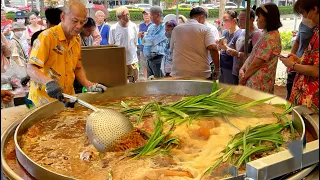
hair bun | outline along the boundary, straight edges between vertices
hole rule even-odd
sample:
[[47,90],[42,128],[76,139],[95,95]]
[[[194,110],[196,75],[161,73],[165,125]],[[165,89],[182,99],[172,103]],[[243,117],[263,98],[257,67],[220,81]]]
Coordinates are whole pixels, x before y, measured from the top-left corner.
[[257,6],[255,5],[253,5],[252,10],[254,10],[255,11]]

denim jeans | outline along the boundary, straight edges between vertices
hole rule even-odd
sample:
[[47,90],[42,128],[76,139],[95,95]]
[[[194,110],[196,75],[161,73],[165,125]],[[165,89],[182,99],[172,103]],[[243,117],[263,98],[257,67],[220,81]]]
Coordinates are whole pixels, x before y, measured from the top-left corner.
[[233,80],[232,70],[227,69],[223,68],[221,68],[221,73],[220,77],[219,82],[227,84],[232,84],[230,85],[234,84],[234,78]]
[[161,63],[164,56],[162,55],[158,55],[151,58],[148,58],[147,61],[147,76],[149,77],[153,75],[156,78],[160,78],[164,76],[162,72],[161,71]]

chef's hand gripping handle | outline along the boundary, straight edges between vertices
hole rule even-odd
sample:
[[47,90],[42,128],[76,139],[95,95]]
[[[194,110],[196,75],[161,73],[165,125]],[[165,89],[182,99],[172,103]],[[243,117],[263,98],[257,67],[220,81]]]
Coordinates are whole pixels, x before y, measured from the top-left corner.
[[77,98],[77,97],[66,94],[63,93],[63,96],[75,102],[77,102],[82,105],[96,112],[97,110],[98,112],[98,108],[97,108],[86,102]]

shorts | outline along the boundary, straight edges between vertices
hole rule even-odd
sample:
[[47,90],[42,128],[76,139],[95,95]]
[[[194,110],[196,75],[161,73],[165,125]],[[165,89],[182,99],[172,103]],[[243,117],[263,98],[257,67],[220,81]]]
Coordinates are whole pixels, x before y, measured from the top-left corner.
[[130,65],[126,65],[126,71],[128,76],[133,76],[135,81],[139,79],[139,67],[138,62],[136,63],[134,63]]

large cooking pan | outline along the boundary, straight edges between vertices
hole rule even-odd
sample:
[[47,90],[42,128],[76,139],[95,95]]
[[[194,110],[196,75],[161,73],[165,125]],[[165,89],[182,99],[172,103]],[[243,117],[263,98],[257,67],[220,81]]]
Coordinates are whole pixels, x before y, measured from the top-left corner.
[[[301,141],[305,141],[305,134],[306,130],[312,134],[315,141],[307,143],[302,156],[302,161],[299,161],[291,155],[289,151],[284,151],[247,163],[246,177],[254,179],[271,179],[309,166],[319,162],[319,157],[318,153],[319,149],[318,140],[319,134],[318,120],[311,116],[309,111],[302,107],[298,107],[293,110],[293,121],[295,129],[302,135]],[[37,179],[55,180],[60,179],[73,179],[63,175],[55,173],[37,164],[28,157],[21,149],[18,142],[20,141],[21,135],[25,133],[29,128],[43,118],[47,118],[58,112],[62,111],[64,107],[62,103],[56,101],[38,108],[23,119],[20,124],[14,124],[2,135],[1,154],[2,164],[4,172],[9,178],[16,179],[22,179],[15,172],[11,170],[7,163],[5,162],[3,149],[9,138],[14,134],[15,147],[16,151],[16,156],[19,162],[31,175]],[[175,81],[160,80],[158,81],[153,81],[126,85],[118,87],[110,88],[104,94],[92,94],[88,93],[79,95],[80,98],[88,102],[92,102],[110,97],[137,96],[141,96],[151,94],[166,94],[189,95],[209,94],[212,89],[212,83],[208,81],[177,80]],[[242,86],[235,86],[232,92],[254,99],[260,99],[269,97],[274,95],[261,92]],[[272,104],[285,103],[286,101],[279,97],[277,97],[267,102]],[[244,175],[238,175],[233,179],[243,179]],[[229,85],[220,84],[221,87],[226,87]],[[306,120],[302,120],[304,116]]]

